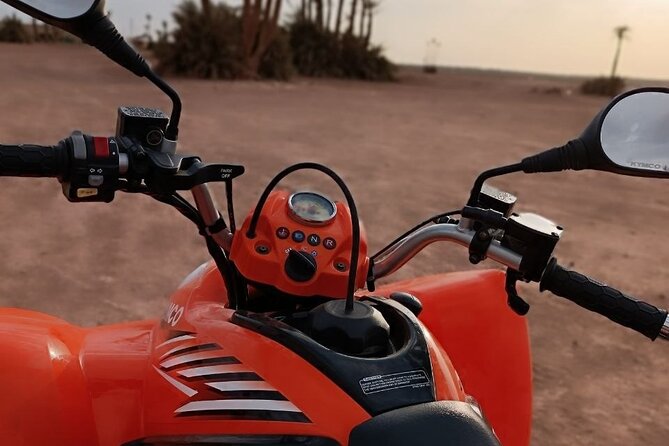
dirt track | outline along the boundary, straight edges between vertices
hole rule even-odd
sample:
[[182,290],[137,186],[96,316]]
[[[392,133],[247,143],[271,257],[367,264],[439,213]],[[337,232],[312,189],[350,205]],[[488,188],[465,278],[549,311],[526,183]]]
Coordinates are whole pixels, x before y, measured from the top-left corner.
[[[555,86],[558,82],[515,76],[455,73],[426,77],[418,73],[405,73],[403,83],[382,85],[352,82],[298,80],[291,83],[233,83],[174,81],[185,101],[180,150],[197,152],[210,161],[239,162],[247,166],[247,173],[236,185],[239,220],[275,172],[294,162],[312,160],[328,164],[343,175],[356,197],[374,250],[426,216],[462,206],[475,175],[486,168],[510,162],[578,135],[604,101],[575,95],[566,97],[531,92],[532,88]],[[54,180],[2,179],[0,222],[5,231],[0,241],[2,280],[0,284],[0,305],[24,307],[52,313],[74,323],[90,325],[154,316],[160,312],[172,288],[207,256],[195,230],[176,212],[142,197],[120,196],[110,205],[69,205]],[[646,339],[526,285],[522,291],[534,306],[530,312],[536,389],[533,445],[666,445],[669,438],[669,345],[651,344]],[[494,183],[520,196],[519,209],[538,212],[567,227],[557,255],[566,264],[664,307],[669,305],[666,288],[669,253],[665,230],[669,215],[668,182],[588,172],[509,177]],[[0,51],[0,107],[3,111],[0,135],[2,143],[54,143],[76,128],[98,134],[113,134],[118,105],[169,106],[157,91],[98,56],[93,50],[79,46],[1,46]],[[465,252],[448,247],[431,247],[400,272],[398,277],[468,268]],[[307,185],[332,193],[332,189],[310,174],[287,183],[294,186]]]

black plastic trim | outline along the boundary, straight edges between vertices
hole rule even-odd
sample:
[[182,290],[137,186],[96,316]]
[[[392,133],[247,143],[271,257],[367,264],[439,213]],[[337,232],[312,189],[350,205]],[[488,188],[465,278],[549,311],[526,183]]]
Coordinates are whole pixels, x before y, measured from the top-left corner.
[[[389,356],[381,358],[358,358],[338,353],[321,345],[302,332],[284,323],[262,314],[238,311],[233,315],[231,322],[260,334],[279,343],[295,352],[322,372],[343,390],[372,416],[406,406],[435,401],[434,379],[427,342],[417,319],[406,307],[390,299],[372,297],[365,299],[377,305],[380,310],[394,312],[402,319],[407,335],[407,341],[401,349]],[[424,373],[427,380],[403,387],[397,387],[371,392],[366,387],[367,393],[363,390],[362,380],[409,372]]]
[[500,446],[500,442],[486,421],[469,404],[459,401],[439,401],[398,409],[375,417],[355,427],[351,432],[348,446],[368,446],[372,445],[393,446]]
[[129,442],[122,446],[234,446],[253,445],[276,446],[342,446],[334,440],[324,437],[281,435],[193,435],[189,436],[176,436],[150,437]]

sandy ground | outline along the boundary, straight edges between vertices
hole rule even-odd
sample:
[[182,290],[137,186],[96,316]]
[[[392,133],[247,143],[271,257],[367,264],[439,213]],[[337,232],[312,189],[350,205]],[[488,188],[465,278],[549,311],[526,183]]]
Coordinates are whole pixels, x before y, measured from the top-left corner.
[[[173,82],[185,99],[181,150],[195,152],[211,161],[243,163],[249,172],[236,183],[238,214],[250,209],[268,180],[280,169],[295,162],[313,160],[327,164],[343,175],[356,197],[374,250],[426,216],[461,206],[478,171],[510,162],[575,137],[604,103],[602,99],[541,94],[532,88],[573,87],[569,82],[497,74],[444,72],[435,77],[407,71],[398,84],[300,80],[289,83],[227,83],[180,80]],[[77,324],[90,325],[150,317],[160,313],[172,288],[208,256],[194,229],[173,210],[142,197],[120,196],[112,205],[68,205],[53,179],[3,179],[0,197],[1,253],[0,305],[25,307],[55,314]],[[529,315],[534,355],[535,396],[534,445],[666,445],[669,437],[669,345],[656,344],[558,298],[539,294],[533,285],[522,288],[533,307]],[[520,196],[519,209],[541,213],[567,227],[557,253],[562,262],[661,306],[669,305],[665,287],[669,254],[665,228],[669,217],[668,183],[593,172],[575,172],[529,176],[518,174],[494,183]],[[114,134],[116,106],[133,104],[168,108],[168,102],[148,84],[127,74],[85,47],[5,46],[0,46],[0,142],[54,143],[76,128],[95,134]],[[420,274],[470,268],[464,251],[448,246],[432,246],[396,275],[400,279]],[[287,182],[291,187],[309,186],[332,193],[331,187],[310,173]]]

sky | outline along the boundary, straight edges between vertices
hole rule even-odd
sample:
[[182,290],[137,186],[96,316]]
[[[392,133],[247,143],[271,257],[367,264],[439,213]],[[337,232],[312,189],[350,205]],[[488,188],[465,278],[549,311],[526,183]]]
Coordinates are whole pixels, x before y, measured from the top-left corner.
[[[384,47],[390,59],[399,63],[423,63],[427,53],[427,42],[435,38],[441,45],[435,58],[439,65],[470,67],[563,74],[596,75],[609,74],[616,43],[613,28],[624,24],[631,28],[628,39],[624,43],[618,72],[624,76],[663,79],[669,79],[669,0],[382,0],[375,22],[373,42]],[[140,33],[143,29],[146,13],[151,12],[155,24],[170,18],[171,10],[182,0],[106,0],[119,29],[124,33]],[[287,7],[297,4],[298,0],[285,0]],[[231,0],[232,5],[240,0]]]

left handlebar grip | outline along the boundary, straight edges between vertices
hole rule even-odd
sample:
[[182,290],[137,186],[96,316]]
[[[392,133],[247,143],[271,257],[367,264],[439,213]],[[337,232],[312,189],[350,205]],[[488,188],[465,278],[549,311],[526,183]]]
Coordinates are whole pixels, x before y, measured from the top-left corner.
[[61,177],[66,173],[69,162],[67,149],[64,143],[53,146],[25,145],[0,145],[0,176],[33,177]]

